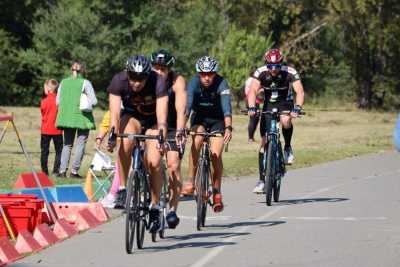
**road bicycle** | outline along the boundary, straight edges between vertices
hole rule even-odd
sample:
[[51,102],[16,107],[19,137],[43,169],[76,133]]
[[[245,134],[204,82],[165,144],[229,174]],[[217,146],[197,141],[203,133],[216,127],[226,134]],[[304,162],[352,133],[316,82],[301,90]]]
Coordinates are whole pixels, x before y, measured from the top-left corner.
[[127,192],[125,207],[125,211],[126,215],[125,220],[125,246],[127,254],[131,254],[134,249],[134,245],[135,233],[136,235],[136,242],[137,248],[142,249],[143,247],[145,230],[149,228],[149,208],[151,201],[149,182],[150,178],[144,164],[144,147],[143,142],[150,139],[157,140],[162,144],[164,142],[162,129],[158,135],[125,134],[119,134],[115,135],[112,129],[110,136],[110,140],[117,138],[115,137],[126,138],[135,142],[132,152],[132,169],[128,177],[126,186]]
[[[280,139],[280,115],[289,115],[291,111],[280,111],[276,108],[271,109],[273,110],[267,111],[258,111],[256,112],[262,116],[268,116],[270,119],[270,126],[266,136],[266,142],[263,148],[262,164],[260,172],[264,179],[265,183],[264,190],[266,198],[266,205],[271,206],[272,201],[272,197],[275,202],[279,202],[280,191],[282,182],[282,178],[285,176],[286,170],[283,153],[282,146]],[[301,111],[300,115],[304,115],[305,113]],[[242,112],[248,113],[248,110]]]
[[209,132],[190,132],[190,135],[195,136],[203,136],[203,141],[199,158],[197,164],[197,169],[195,179],[195,184],[196,196],[195,194],[197,216],[196,223],[197,230],[201,231],[201,228],[205,226],[206,217],[207,209],[207,205],[213,206],[211,199],[212,191],[211,170],[210,161],[211,163],[210,154],[210,138],[215,137],[224,137],[223,132],[217,131],[207,133]]

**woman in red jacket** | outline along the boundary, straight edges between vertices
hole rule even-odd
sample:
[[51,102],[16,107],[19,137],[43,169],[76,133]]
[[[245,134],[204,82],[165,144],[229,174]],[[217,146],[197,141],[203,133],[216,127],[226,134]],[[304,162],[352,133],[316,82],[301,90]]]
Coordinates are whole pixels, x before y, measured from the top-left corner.
[[58,83],[55,79],[51,79],[45,81],[44,88],[44,97],[41,101],[40,107],[41,111],[42,118],[41,133],[41,165],[42,171],[48,174],[48,164],[49,148],[51,140],[53,140],[56,155],[53,168],[53,174],[58,174],[60,165],[61,155],[63,143],[62,131],[56,128],[57,107],[56,102],[56,91],[58,87]]

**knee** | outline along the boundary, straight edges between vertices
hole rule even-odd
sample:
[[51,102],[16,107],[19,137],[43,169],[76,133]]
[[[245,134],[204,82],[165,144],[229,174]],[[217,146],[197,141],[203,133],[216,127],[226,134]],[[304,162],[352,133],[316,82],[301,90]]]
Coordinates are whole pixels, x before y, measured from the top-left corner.
[[160,171],[161,167],[160,162],[161,161],[156,159],[152,159],[148,161],[148,165],[150,169],[156,171]]
[[222,156],[220,154],[212,153],[211,155],[211,159],[213,163],[218,165],[222,165]]
[[285,118],[287,117],[283,118],[280,120],[283,128],[287,129],[292,127],[292,125],[290,117]]
[[179,170],[179,163],[177,162],[169,162],[168,165],[168,169],[172,172],[178,172]]

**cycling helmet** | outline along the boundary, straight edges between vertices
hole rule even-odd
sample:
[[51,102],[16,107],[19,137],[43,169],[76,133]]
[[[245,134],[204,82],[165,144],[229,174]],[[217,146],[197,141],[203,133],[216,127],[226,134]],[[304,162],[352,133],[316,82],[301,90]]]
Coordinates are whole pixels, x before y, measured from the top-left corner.
[[151,63],[153,64],[157,64],[163,66],[171,67],[174,65],[175,61],[175,57],[172,55],[167,51],[163,49],[160,50],[151,54]]
[[151,64],[150,62],[145,56],[141,55],[137,55],[129,57],[126,63],[126,70],[130,79],[138,79],[140,80],[148,76],[151,71]]
[[265,62],[268,64],[281,64],[283,60],[283,57],[280,50],[278,49],[271,49],[267,51],[264,56]]
[[218,72],[219,68],[218,62],[213,58],[208,56],[202,56],[196,63],[196,71],[199,72],[206,72],[204,73],[211,72]]

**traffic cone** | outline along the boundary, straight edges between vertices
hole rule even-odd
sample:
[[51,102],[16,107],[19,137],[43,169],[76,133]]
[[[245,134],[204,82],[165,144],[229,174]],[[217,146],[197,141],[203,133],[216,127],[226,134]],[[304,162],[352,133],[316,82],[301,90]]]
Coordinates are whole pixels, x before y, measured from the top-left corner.
[[89,201],[93,201],[93,189],[92,185],[93,177],[91,172],[90,170],[87,172],[86,179],[84,187],[84,191],[89,200]]

